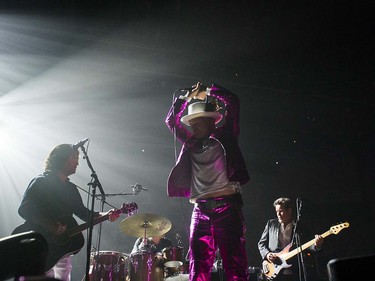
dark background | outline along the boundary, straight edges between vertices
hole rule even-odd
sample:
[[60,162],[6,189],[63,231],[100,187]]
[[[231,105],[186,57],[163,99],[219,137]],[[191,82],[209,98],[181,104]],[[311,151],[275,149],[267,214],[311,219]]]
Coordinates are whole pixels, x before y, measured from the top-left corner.
[[[350,222],[350,228],[327,238],[316,260],[310,260],[320,279],[327,279],[325,265],[332,258],[374,254],[374,131],[374,61],[373,26],[374,4],[370,1],[201,1],[26,1],[1,1],[0,30],[2,66],[0,94],[0,128],[6,128],[10,119],[19,121],[19,125],[7,131],[2,130],[1,135],[20,133],[25,136],[11,143],[18,146],[2,150],[2,237],[8,235],[14,227],[22,221],[17,215],[17,206],[29,181],[40,169],[43,159],[55,144],[67,142],[73,143],[86,137],[90,138],[90,157],[107,193],[117,193],[136,181],[149,189],[134,197],[119,196],[108,198],[111,204],[118,206],[124,201],[134,200],[139,206],[139,212],[157,214],[169,218],[173,226],[168,235],[175,244],[175,234],[180,234],[186,250],[191,207],[186,199],[167,198],[164,185],[175,158],[174,151],[179,149],[163,122],[175,89],[188,87],[201,80],[206,85],[218,83],[236,93],[241,99],[241,130],[240,143],[252,180],[243,187],[244,209],[247,226],[248,256],[250,266],[259,266],[261,261],[256,245],[267,220],[275,216],[272,204],[277,197],[303,198],[301,225],[304,229],[303,242],[312,239],[315,233],[323,233],[333,225],[346,221]],[[120,232],[117,223],[103,225],[101,250],[129,253],[135,239]],[[85,274],[84,248],[75,258],[72,280],[79,280]],[[90,180],[90,172],[82,159],[81,165],[72,180],[83,187]]]

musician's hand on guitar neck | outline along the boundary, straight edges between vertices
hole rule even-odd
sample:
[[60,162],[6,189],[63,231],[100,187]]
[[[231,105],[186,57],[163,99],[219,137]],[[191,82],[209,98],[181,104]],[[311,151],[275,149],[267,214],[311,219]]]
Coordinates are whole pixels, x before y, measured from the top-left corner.
[[108,220],[112,222],[116,221],[119,218],[120,214],[121,213],[115,212],[115,209],[110,209],[112,210],[107,211],[109,212],[103,213],[103,215],[107,215],[108,213]]
[[322,248],[322,245],[324,241],[324,238],[320,235],[316,234],[315,237],[315,239],[314,244],[316,249],[319,250]]

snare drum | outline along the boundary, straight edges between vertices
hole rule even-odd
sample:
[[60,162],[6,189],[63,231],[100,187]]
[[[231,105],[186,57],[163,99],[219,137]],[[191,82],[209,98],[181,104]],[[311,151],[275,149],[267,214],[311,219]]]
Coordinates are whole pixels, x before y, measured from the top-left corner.
[[129,279],[129,263],[130,261],[128,255],[119,252],[111,251],[100,251],[91,254],[91,262],[89,274],[89,281],[123,281]]
[[166,260],[166,261],[164,264],[164,266],[168,268],[168,267],[173,268],[177,268],[183,265],[183,257],[182,259],[183,253],[183,248],[179,246],[172,246],[163,249],[163,254]]
[[163,281],[164,277],[164,271],[162,265],[162,261],[161,257],[152,253],[148,251],[143,251],[131,254],[130,259],[130,281]]

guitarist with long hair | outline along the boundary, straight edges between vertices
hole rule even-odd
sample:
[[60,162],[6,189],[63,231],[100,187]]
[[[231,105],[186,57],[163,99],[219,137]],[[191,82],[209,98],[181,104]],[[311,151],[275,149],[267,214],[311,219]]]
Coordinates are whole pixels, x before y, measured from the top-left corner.
[[[268,221],[258,243],[258,248],[263,261],[263,272],[269,280],[286,281],[298,281],[300,277],[296,273],[296,269],[283,261],[281,253],[287,250],[292,241],[295,222],[293,216],[291,199],[282,197],[275,200],[273,204],[276,213],[277,219],[272,219]],[[322,247],[323,239],[321,235],[315,235],[314,242],[311,247],[312,250],[318,250]]]
[[[72,263],[72,254],[76,253],[83,247],[84,241],[83,235],[80,233],[71,237],[66,234],[71,226],[77,226],[76,222],[73,217],[74,215],[85,221],[89,219],[90,210],[84,206],[82,199],[76,186],[70,182],[68,176],[74,174],[78,165],[79,155],[79,150],[70,144],[60,144],[53,148],[44,163],[44,172],[33,179],[28,186],[18,210],[19,215],[26,220],[24,224],[17,228],[13,233],[31,230],[41,233],[48,240],[49,252],[46,268],[46,276],[65,281],[69,281],[71,277]],[[92,217],[97,218],[103,216],[108,216],[108,220],[115,221],[120,215],[113,209],[104,213],[95,212]]]

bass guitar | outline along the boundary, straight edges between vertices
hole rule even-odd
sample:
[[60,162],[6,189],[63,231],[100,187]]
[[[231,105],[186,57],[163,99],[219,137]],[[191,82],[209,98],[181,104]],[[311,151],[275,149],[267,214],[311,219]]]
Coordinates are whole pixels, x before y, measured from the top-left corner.
[[[12,234],[22,233],[28,231],[34,231],[41,234],[47,241],[48,245],[48,255],[45,267],[46,271],[53,267],[62,257],[78,253],[84,245],[85,241],[82,232],[91,226],[88,222],[78,225],[77,221],[72,217],[63,217],[56,220],[62,224],[66,225],[66,231],[60,235],[57,235],[48,231],[41,226],[28,221],[26,221],[13,230]],[[137,212],[138,208],[137,204],[134,201],[129,203],[124,203],[120,209],[114,210],[115,215],[124,213],[130,216]],[[109,214],[104,215],[93,218],[93,225],[98,224],[109,219]]]
[[[301,246],[289,252],[292,245],[291,243],[287,246],[280,252],[276,254],[277,258],[273,263],[268,261],[269,260],[264,260],[262,264],[263,273],[269,281],[270,280],[274,279],[277,275],[282,269],[292,267],[286,261],[294,256],[299,253],[313,245],[315,241],[315,237]],[[320,235],[324,238],[332,234],[337,234],[343,229],[349,227],[349,222],[344,223],[333,226],[327,231]]]

